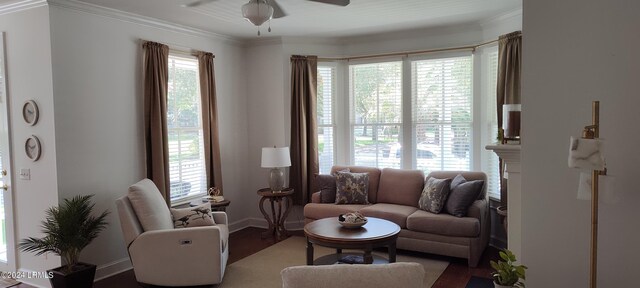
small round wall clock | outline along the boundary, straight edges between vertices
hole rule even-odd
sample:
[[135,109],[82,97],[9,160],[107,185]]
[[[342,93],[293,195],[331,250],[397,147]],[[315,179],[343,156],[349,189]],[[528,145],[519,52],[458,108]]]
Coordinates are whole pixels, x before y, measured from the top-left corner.
[[39,139],[34,135],[30,136],[25,142],[25,146],[24,147],[27,157],[33,161],[37,161],[40,157],[41,153],[41,145]]
[[22,114],[24,121],[28,124],[32,126],[36,124],[38,122],[39,114],[38,107],[34,100],[29,100],[24,103],[22,110]]

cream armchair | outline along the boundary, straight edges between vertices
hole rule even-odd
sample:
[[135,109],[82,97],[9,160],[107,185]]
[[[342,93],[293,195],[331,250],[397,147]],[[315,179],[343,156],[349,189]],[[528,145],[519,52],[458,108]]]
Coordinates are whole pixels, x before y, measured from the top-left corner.
[[153,182],[147,178],[129,187],[128,194],[116,200],[117,208],[123,233],[125,244],[128,250],[137,281],[146,284],[166,286],[188,286],[217,284],[222,281],[228,257],[228,220],[225,212],[212,212],[216,226],[211,226],[174,229],[170,212],[163,199]]

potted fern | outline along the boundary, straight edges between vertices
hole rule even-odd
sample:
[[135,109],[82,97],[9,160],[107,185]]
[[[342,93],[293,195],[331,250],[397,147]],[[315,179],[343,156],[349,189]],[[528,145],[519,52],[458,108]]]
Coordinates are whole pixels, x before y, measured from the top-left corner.
[[523,265],[515,265],[516,257],[509,249],[504,249],[498,253],[502,260],[494,261],[490,261],[490,265],[495,271],[491,274],[494,281],[495,288],[520,287],[525,288],[525,283],[520,280],[525,280],[525,270],[527,267]]
[[34,252],[37,256],[50,252],[57,254],[63,259],[64,266],[48,270],[53,277],[49,279],[54,288],[61,288],[72,287],[77,288],[92,287],[96,269],[96,265],[78,262],[80,253],[108,225],[105,219],[109,212],[105,211],[96,217],[92,215],[94,205],[91,201],[92,195],[76,196],[71,199],[65,199],[59,207],[51,207],[46,212],[46,217],[42,224],[42,231],[46,236],[42,238],[30,237],[26,239],[22,239],[19,244],[19,250],[26,252]]

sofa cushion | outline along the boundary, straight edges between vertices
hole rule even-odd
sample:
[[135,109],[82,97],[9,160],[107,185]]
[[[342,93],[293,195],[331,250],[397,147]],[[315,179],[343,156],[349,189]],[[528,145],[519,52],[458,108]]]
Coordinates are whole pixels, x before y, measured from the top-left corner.
[[370,205],[350,205],[352,204],[339,205],[323,203],[309,203],[304,206],[303,214],[305,218],[315,219],[330,218],[337,217],[342,214],[358,211],[363,208]]
[[316,174],[314,182],[316,186],[315,191],[320,191],[320,203],[335,203],[336,193],[336,178],[334,175]]
[[407,228],[406,223],[407,217],[419,209],[415,207],[403,205],[380,203],[365,207],[358,211],[367,217],[373,217],[385,219],[395,223],[402,228]]
[[368,199],[368,192],[369,178],[368,173],[355,173],[338,171],[336,175],[336,197],[335,204],[369,204]]
[[357,173],[369,173],[369,180],[368,199],[369,203],[377,203],[377,195],[379,182],[381,173],[380,169],[374,167],[354,166],[333,166],[331,170],[331,174],[334,174],[339,171],[343,170],[348,169],[352,172]]
[[480,224],[478,219],[470,217],[457,217],[444,213],[440,214],[436,214],[421,210],[417,210],[407,217],[407,229],[414,231],[441,235],[461,237],[477,237],[480,232]]
[[451,179],[438,179],[432,177],[427,180],[423,189],[418,203],[420,209],[430,212],[435,213],[440,213],[446,203],[447,198],[450,192],[450,187]]
[[420,170],[410,170],[400,169],[384,168],[381,172],[377,198],[377,203],[388,203],[418,207],[418,200],[420,197],[424,184],[424,172]]
[[[461,171],[433,171],[427,175],[427,178],[433,177],[438,179],[453,178],[460,174],[468,181],[478,180],[482,180],[487,182],[487,175],[483,172]],[[479,200],[485,199],[486,195],[487,185],[485,185],[477,198]]]
[[153,182],[148,179],[144,179],[129,187],[128,197],[132,207],[144,231],[148,231],[168,229],[173,229],[174,227],[172,221],[171,214],[166,202]]
[[453,179],[451,186],[451,191],[445,205],[445,211],[448,213],[457,217],[464,217],[467,215],[467,211],[470,205],[475,201],[482,190],[485,182],[482,180],[467,181],[463,176],[459,174]]
[[200,205],[193,207],[177,209],[173,208],[170,209],[175,228],[181,228],[203,226],[212,226],[216,224],[213,219],[211,212],[211,207],[210,203],[204,203]]

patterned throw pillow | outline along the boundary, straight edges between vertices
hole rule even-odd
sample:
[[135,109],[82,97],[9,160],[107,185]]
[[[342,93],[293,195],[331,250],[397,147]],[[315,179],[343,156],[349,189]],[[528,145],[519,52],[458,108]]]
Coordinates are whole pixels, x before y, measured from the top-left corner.
[[458,174],[451,183],[451,191],[445,206],[446,212],[457,217],[464,217],[467,215],[467,211],[470,205],[475,201],[482,190],[485,182],[482,180],[467,181],[462,175]]
[[171,212],[175,228],[181,228],[203,226],[211,226],[215,225],[215,223],[212,216],[210,203],[205,203],[195,207],[184,208],[180,209],[171,208]]
[[438,179],[431,177],[427,181],[424,187],[420,198],[418,204],[420,209],[437,214],[441,212],[445,204],[450,191],[450,187],[451,179]]
[[368,199],[368,195],[369,177],[368,173],[357,173],[343,172],[339,171],[336,175],[336,199],[335,204],[369,204]]

